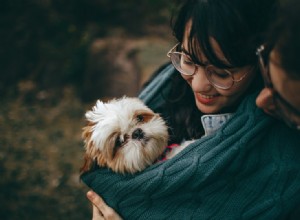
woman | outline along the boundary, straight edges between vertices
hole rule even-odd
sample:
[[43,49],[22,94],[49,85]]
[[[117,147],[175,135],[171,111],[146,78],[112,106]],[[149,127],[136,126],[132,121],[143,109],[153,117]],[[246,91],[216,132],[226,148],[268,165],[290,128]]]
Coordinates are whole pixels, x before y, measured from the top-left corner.
[[[300,202],[300,182],[299,163],[300,150],[297,144],[300,139],[296,133],[266,115],[255,106],[255,98],[262,85],[256,63],[255,48],[263,42],[263,33],[276,6],[276,1],[272,0],[190,0],[183,4],[174,26],[174,33],[179,43],[168,53],[176,70],[168,66],[156,76],[142,92],[140,96],[149,106],[164,116],[172,129],[170,143],[193,139],[198,139],[174,158],[154,165],[133,176],[124,176],[113,173],[105,169],[100,169],[83,176],[82,179],[93,189],[102,196],[112,209],[103,202],[97,202],[100,198],[91,192],[87,193],[91,201],[102,206],[94,209],[94,217],[101,212],[106,220],[111,218],[106,213],[112,213],[112,218],[139,219],[282,219]],[[119,212],[120,217],[113,211]]]

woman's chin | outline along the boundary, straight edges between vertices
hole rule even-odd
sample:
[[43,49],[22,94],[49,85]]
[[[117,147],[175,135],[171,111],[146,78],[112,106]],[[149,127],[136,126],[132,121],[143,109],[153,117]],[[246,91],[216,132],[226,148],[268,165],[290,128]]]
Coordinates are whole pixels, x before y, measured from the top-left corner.
[[216,114],[220,112],[221,111],[221,107],[214,105],[207,105],[197,102],[196,104],[198,109],[204,114]]

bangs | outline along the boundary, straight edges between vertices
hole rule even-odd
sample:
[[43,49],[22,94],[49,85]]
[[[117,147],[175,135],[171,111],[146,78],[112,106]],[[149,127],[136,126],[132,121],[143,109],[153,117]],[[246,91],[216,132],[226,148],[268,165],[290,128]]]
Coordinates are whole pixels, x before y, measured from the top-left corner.
[[[219,22],[212,22],[211,15],[206,13],[212,9],[208,9],[209,5],[203,3],[194,8],[191,15],[192,24],[188,40],[188,50],[190,53],[191,58],[196,64],[203,65],[203,61],[199,60],[199,52],[200,50],[207,59],[209,63],[220,68],[229,68],[233,67],[229,59],[224,54],[224,58],[229,62],[226,62],[218,57],[213,48],[211,38],[214,38],[218,43],[223,53],[222,47],[216,36],[215,38],[216,34],[212,31],[216,28],[212,27]],[[192,22],[194,21],[202,21],[200,22]],[[213,18],[216,19],[216,17]]]
[[[199,65],[203,65],[203,61],[200,60],[199,51],[206,57],[209,63],[219,68],[229,68],[241,67],[255,63],[256,63],[256,58],[253,50],[253,55],[249,51],[249,47],[245,41],[247,38],[249,30],[244,20],[240,17],[238,12],[233,9],[235,7],[229,7],[222,2],[211,4],[206,1],[198,1],[198,4],[190,4],[182,15],[177,19],[177,23],[174,27],[174,33],[179,42],[183,43],[184,32],[187,21],[192,20],[191,28],[188,39],[188,50],[192,60]],[[217,42],[223,54],[223,57],[218,56],[213,48],[212,38]]]

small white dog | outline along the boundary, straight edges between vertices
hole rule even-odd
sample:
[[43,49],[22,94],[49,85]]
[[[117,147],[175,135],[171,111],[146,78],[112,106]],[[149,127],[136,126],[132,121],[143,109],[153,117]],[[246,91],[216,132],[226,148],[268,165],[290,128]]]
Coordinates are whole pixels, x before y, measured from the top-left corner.
[[141,101],[137,98],[132,98],[124,97],[120,99],[114,99],[106,103],[104,103],[98,100],[92,110],[86,112],[85,116],[87,120],[87,126],[84,126],[82,136],[85,143],[85,163],[81,170],[83,172],[89,171],[95,161],[99,166],[106,166],[119,173],[134,173],[142,170],[156,161],[164,151],[167,145],[168,139],[168,129],[163,119],[157,114],[156,114]]

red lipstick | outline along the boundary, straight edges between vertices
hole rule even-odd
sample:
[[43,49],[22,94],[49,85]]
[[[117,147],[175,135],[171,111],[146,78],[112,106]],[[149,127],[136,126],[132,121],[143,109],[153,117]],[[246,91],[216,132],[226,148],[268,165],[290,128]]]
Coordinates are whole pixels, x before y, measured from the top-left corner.
[[205,95],[197,93],[195,93],[195,96],[198,101],[203,104],[208,105],[213,104],[216,100],[218,97],[218,95]]

